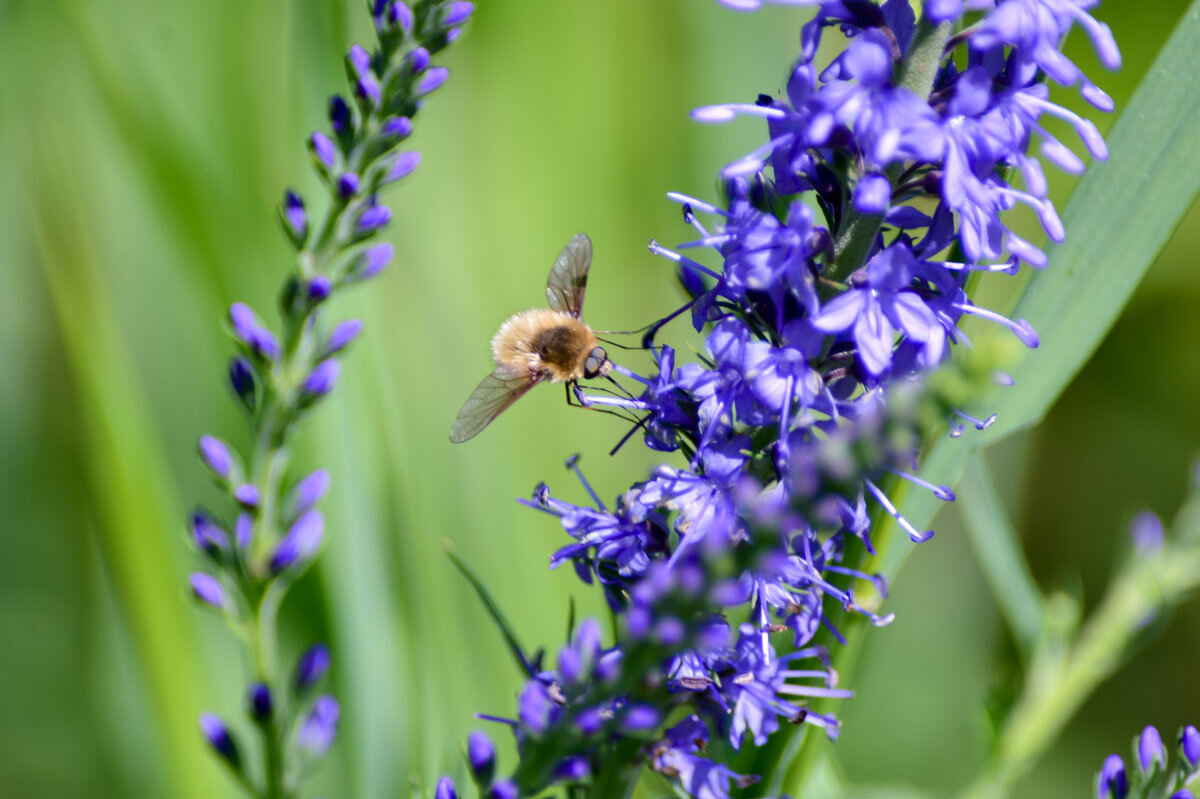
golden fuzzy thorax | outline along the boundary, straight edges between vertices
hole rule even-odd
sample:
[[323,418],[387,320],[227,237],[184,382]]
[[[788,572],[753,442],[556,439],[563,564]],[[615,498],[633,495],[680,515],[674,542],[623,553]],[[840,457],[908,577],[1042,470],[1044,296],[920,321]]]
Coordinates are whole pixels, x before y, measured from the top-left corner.
[[505,321],[493,338],[491,344],[493,357],[497,365],[511,369],[527,369],[533,374],[553,382],[583,379],[586,359],[598,342],[588,326],[567,313],[548,309],[531,309],[516,314]]

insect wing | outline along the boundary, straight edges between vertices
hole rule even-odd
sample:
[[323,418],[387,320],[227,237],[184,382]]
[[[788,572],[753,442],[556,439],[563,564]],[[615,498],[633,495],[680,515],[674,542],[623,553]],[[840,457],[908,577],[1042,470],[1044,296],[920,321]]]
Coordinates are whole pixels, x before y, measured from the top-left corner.
[[581,316],[588,273],[592,257],[592,243],[586,234],[578,233],[568,242],[557,258],[548,277],[546,291],[549,304],[552,309],[565,312],[577,318]]
[[531,376],[527,371],[514,371],[498,368],[483,379],[464,404],[451,428],[450,439],[453,443],[465,442],[479,433],[498,416],[538,382],[539,378]]

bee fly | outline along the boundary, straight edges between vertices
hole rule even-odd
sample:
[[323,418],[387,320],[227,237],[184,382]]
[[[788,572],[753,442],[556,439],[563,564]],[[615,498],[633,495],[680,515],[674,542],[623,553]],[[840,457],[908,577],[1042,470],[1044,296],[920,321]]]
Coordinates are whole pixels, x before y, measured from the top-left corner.
[[614,366],[591,329],[580,320],[593,247],[588,236],[579,232],[568,242],[554,263],[547,281],[546,294],[550,308],[521,311],[505,321],[490,343],[496,367],[477,387],[463,405],[449,434],[452,442],[461,443],[475,436],[532,387],[541,382],[575,384],[578,380],[607,376]]

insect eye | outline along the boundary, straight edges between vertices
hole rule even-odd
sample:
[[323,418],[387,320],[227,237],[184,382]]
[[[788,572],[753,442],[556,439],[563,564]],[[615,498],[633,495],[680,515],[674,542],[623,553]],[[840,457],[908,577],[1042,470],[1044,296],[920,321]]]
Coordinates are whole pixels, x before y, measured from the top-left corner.
[[598,375],[601,361],[597,360],[594,355],[589,355],[584,364],[584,376],[589,379],[596,377]]

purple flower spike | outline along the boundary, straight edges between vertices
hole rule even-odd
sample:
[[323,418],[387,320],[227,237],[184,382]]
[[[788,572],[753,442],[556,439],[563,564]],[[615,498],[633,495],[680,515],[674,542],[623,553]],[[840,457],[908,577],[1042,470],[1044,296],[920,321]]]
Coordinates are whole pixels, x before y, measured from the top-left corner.
[[1129,790],[1127,777],[1123,761],[1118,755],[1112,754],[1106,758],[1101,771],[1097,777],[1096,788],[1096,799],[1125,799]]
[[443,25],[450,27],[458,25],[466,21],[474,11],[474,7],[473,3],[463,0],[459,0],[449,4],[445,9],[442,20]]
[[487,794],[488,799],[519,799],[520,795],[520,791],[514,783],[508,780],[500,780],[492,785]]
[[414,18],[412,12],[406,3],[401,0],[397,0],[388,8],[388,21],[393,25],[398,27],[407,34],[411,30],[414,22]]
[[420,153],[416,151],[408,151],[397,154],[388,167],[379,185],[384,185],[395,182],[411,174],[420,163],[421,159]]
[[327,672],[331,663],[331,656],[328,648],[323,644],[315,644],[303,653],[298,661],[294,677],[293,686],[296,695],[302,695],[315,685]]
[[432,93],[446,81],[449,75],[449,69],[442,67],[437,67],[429,69],[416,86],[416,95],[423,96]]
[[247,692],[247,711],[251,718],[258,723],[269,722],[273,715],[273,702],[269,687],[265,683],[257,682],[251,685]]
[[234,468],[233,458],[227,445],[222,441],[212,436],[204,435],[198,440],[198,451],[207,468],[218,478],[224,481],[230,479]]
[[316,366],[304,380],[301,387],[304,394],[311,399],[322,396],[330,392],[335,386],[340,373],[340,363],[333,359],[327,359]]
[[351,173],[345,173],[338,179],[337,186],[337,190],[338,194],[343,200],[347,200],[353,197],[358,193],[360,182],[358,175]]
[[474,780],[481,786],[487,786],[491,784],[495,769],[495,750],[490,738],[482,732],[473,731],[468,735],[467,746],[467,758]]
[[339,323],[331,333],[325,347],[325,356],[333,355],[347,347],[361,332],[364,324],[356,318]]
[[308,231],[307,217],[302,199],[296,192],[290,190],[285,193],[282,213],[288,235],[297,246],[302,246],[307,237]]
[[1157,729],[1153,726],[1147,726],[1140,735],[1137,747],[1139,766],[1143,772],[1149,774],[1166,767],[1167,759],[1167,753]]
[[371,203],[359,215],[355,224],[356,231],[361,235],[368,235],[384,227],[390,222],[392,215],[391,210],[386,206]]
[[1188,763],[1193,770],[1200,766],[1200,733],[1195,726],[1187,725],[1180,735],[1180,746],[1183,757]]
[[303,721],[297,734],[297,746],[313,755],[319,756],[325,754],[331,746],[336,736],[340,718],[340,708],[336,699],[328,695],[323,695],[316,699],[312,708]]
[[443,776],[437,782],[434,795],[434,799],[458,799],[458,795],[453,782],[449,777]]
[[401,140],[408,138],[412,133],[413,128],[411,120],[407,117],[390,117],[383,125],[381,129],[381,135],[390,139]]
[[854,199],[854,206],[857,211],[868,214],[883,214],[887,209],[890,203],[892,188],[886,176],[873,173],[865,176],[860,180],[855,190]]
[[214,751],[236,769],[240,770],[240,753],[233,738],[224,722],[216,715],[209,713],[201,713],[199,720],[200,728],[207,742]]
[[211,575],[201,572],[189,574],[189,580],[193,594],[198,600],[219,610],[224,610],[227,606],[227,599],[225,591],[219,580]]
[[309,150],[319,167],[326,173],[332,172],[336,167],[337,159],[335,147],[330,139],[322,133],[318,131],[312,134],[309,140]]
[[270,560],[270,569],[272,574],[277,575],[297,564],[304,564],[315,555],[320,546],[323,537],[324,523],[323,515],[317,510],[310,510],[302,514],[276,546]]

